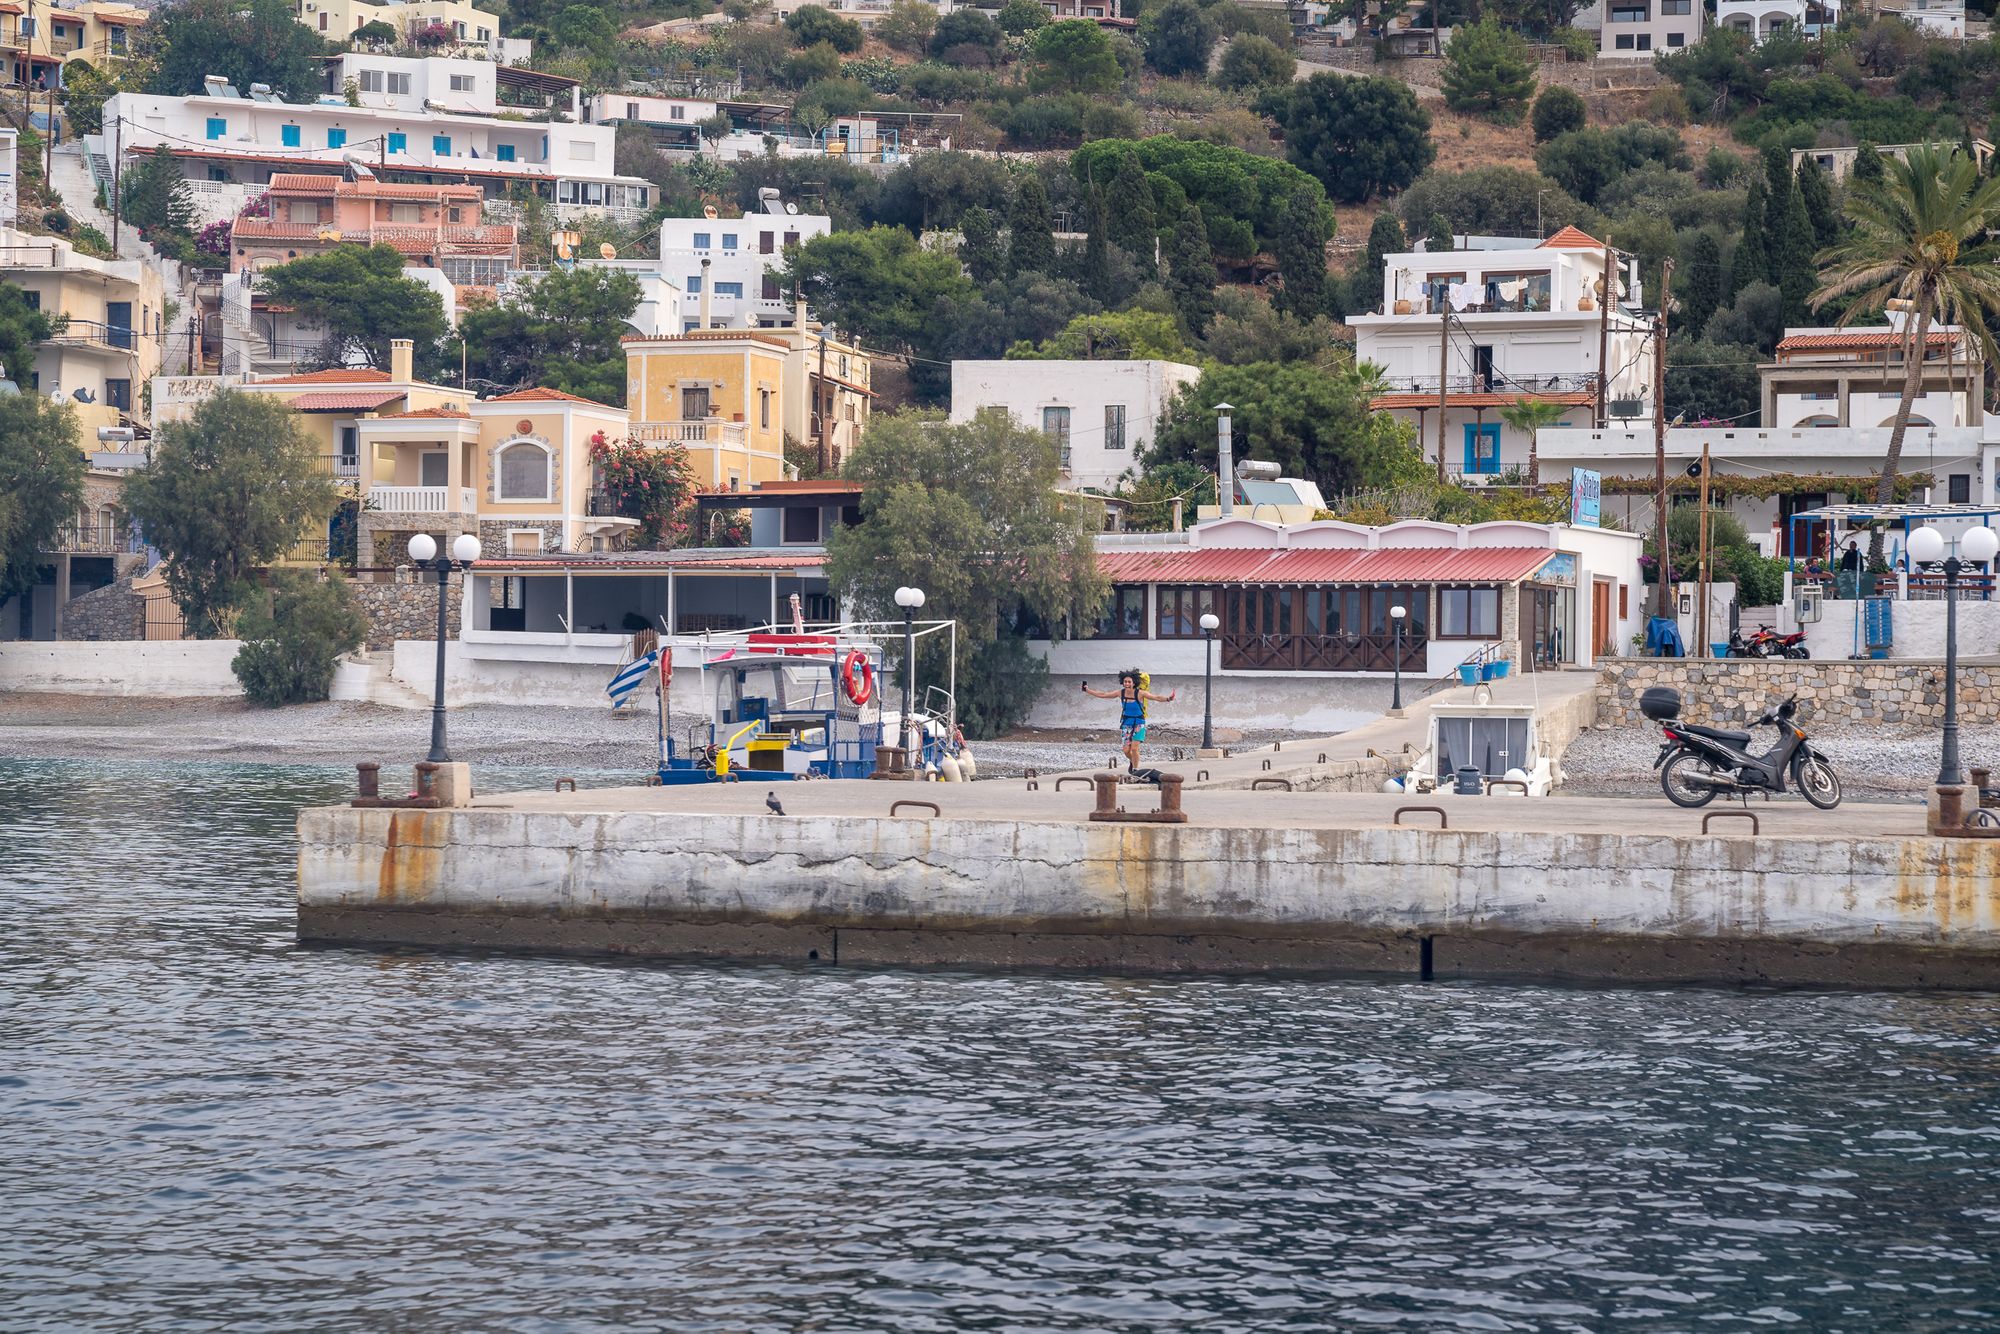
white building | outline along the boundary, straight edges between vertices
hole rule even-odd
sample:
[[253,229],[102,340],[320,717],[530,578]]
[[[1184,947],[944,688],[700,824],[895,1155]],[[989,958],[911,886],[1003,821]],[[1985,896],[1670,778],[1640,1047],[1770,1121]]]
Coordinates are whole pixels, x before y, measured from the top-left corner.
[[832,232],[831,216],[798,213],[796,205],[784,204],[775,188],[761,191],[762,212],[739,217],[668,218],[660,224],[658,275],[684,295],[680,329],[661,328],[653,333],[682,333],[702,327],[732,329],[782,327],[794,322],[791,293],[781,291],[776,274],[785,266],[784,248]]
[[1877,13],[1900,18],[1926,36],[1963,41],[1966,35],[1966,11],[1963,0],[1887,0],[1877,5]]
[[1127,475],[1135,475],[1177,390],[1200,379],[1200,368],[1162,360],[967,360],[952,363],[951,421],[968,422],[983,410],[1001,409],[1022,426],[1043,431],[1055,438],[1063,471],[1073,487],[1110,491]]
[[[1902,334],[1892,325],[1838,328],[1788,328],[1777,346],[1774,361],[1760,367],[1763,423],[1773,428],[1891,427],[1899,409],[1906,369]],[[1982,421],[1983,369],[1978,341],[1957,327],[1945,327],[1928,332],[1919,396],[1912,405],[1911,428],[1977,426]]]
[[1602,58],[1651,60],[1656,53],[1676,50],[1699,43],[1706,10],[1701,0],[1601,0],[1597,6],[1600,20],[1599,53]]
[[10,126],[0,126],[0,227],[11,227],[16,223],[18,211],[18,132]]
[[[529,188],[553,205],[557,217],[600,215],[635,222],[650,209],[653,188],[644,181],[614,171],[614,129],[583,123],[574,82],[481,61],[348,54],[329,62],[330,93],[311,103],[285,103],[259,87],[245,94],[215,79],[201,95],[181,97],[122,92],[106,100],[105,135],[89,137],[92,155],[107,155],[116,123],[127,164],[163,145],[180,159],[205,222],[232,218],[278,174],[302,171],[338,172],[355,160],[387,182],[480,184],[493,212],[514,189]],[[512,109],[540,97],[555,102],[533,121]],[[358,106],[341,93],[351,79]]]
[[[635,93],[604,93],[592,96],[585,110],[592,123],[644,125],[658,150],[672,158],[711,157],[719,161],[760,158],[771,152],[783,157],[828,157],[850,163],[896,164],[919,152],[950,149],[961,118],[958,113],[882,112],[836,118],[815,132],[792,123],[792,108],[784,105],[710,99],[696,96],[654,96]],[[728,119],[728,129],[716,138],[705,138],[702,127],[720,114]]]
[[[1843,183],[1852,171],[1859,152],[1859,145],[1792,150],[1792,166],[1795,173],[1803,160],[1810,158],[1830,174],[1835,184]],[[1984,138],[1973,138],[1970,142],[1974,158],[1984,172],[1987,168],[1996,146]],[[1905,160],[1915,144],[1877,146],[1877,152],[1882,156]]]
[[1837,24],[1842,7],[1840,0],[1717,0],[1716,24],[1747,34],[1755,40],[1762,41],[1780,28],[1789,26],[1801,28],[1809,36],[1818,36],[1833,29]]
[[[1381,306],[1374,312],[1347,317],[1357,334],[1357,358],[1382,368],[1389,389],[1372,404],[1416,425],[1420,447],[1449,473],[1477,479],[1527,465],[1531,440],[1500,421],[1500,410],[1522,399],[1545,400],[1567,410],[1563,425],[1593,425],[1599,394],[1599,347],[1604,345],[1610,373],[1604,396],[1607,417],[1650,418],[1653,374],[1652,318],[1636,309],[1640,299],[1635,263],[1614,274],[1621,299],[1607,312],[1600,306],[1605,264],[1603,243],[1570,226],[1548,239],[1461,237],[1458,250],[1388,255]],[[1444,412],[1442,446],[1434,414]]]

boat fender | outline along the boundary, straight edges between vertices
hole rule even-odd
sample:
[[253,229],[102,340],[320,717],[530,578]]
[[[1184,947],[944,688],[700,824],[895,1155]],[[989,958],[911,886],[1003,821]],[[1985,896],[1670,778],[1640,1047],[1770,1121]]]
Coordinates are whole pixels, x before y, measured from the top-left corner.
[[961,771],[959,762],[948,754],[943,756],[938,765],[938,770],[941,780],[945,782],[956,782],[961,781]]
[[866,703],[872,695],[874,676],[872,666],[864,653],[857,649],[851,651],[843,663],[841,674],[843,690],[850,702],[858,706]]
[[957,758],[963,781],[973,781],[977,776],[977,765],[973,753],[966,747],[961,746],[960,752]]

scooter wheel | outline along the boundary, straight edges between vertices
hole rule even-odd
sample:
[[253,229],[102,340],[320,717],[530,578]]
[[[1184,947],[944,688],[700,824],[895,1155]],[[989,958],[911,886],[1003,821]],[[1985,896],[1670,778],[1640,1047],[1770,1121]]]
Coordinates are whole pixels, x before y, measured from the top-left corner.
[[1813,757],[1800,766],[1796,775],[1797,785],[1801,793],[1810,804],[1822,810],[1832,810],[1842,801],[1842,786],[1837,774],[1826,760]]
[[1661,771],[1660,780],[1663,792],[1671,802],[1680,807],[1692,809],[1707,805],[1717,796],[1718,788],[1688,781],[1681,772],[1684,767],[1697,767],[1703,771],[1712,773],[1714,769],[1695,752],[1683,751],[1669,759]]

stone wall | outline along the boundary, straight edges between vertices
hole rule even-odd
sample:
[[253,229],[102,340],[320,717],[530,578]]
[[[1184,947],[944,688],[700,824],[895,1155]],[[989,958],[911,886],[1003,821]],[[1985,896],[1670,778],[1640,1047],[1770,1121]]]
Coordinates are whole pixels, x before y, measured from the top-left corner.
[[[1641,722],[1637,699],[1645,689],[1663,685],[1682,692],[1685,718],[1715,726],[1749,722],[1791,693],[1797,693],[1808,732],[1818,725],[1916,725],[1941,723],[1943,715],[1943,666],[1937,661],[1785,661],[1618,658],[1600,663],[1599,722],[1609,724]],[[1958,680],[1958,708],[1961,722],[2000,721],[2000,666],[1960,664]]]
[[62,620],[63,638],[73,641],[143,640],[145,636],[145,598],[132,590],[132,578],[128,576],[116,583],[102,587],[72,599],[63,609]]
[[[398,640],[435,640],[438,590],[434,573],[417,580],[414,576],[387,583],[352,583],[351,589],[369,624],[367,646],[371,649],[391,647]],[[460,628],[460,606],[465,576],[455,572],[449,578],[447,608],[447,638],[456,638]]]
[[532,529],[541,535],[540,552],[555,552],[563,550],[563,520],[509,519],[481,519],[478,523],[478,534],[485,554],[494,557],[511,554],[510,534]]

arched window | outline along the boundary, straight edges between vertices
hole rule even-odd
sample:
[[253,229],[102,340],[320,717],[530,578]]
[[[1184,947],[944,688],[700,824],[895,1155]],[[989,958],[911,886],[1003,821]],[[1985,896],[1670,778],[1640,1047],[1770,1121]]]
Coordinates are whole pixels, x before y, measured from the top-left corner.
[[1821,414],[1802,419],[1799,423],[1800,428],[1818,428],[1837,427],[1839,423],[1837,417]]
[[547,501],[551,499],[551,454],[541,446],[528,440],[503,446],[498,455],[498,480],[497,499],[504,501]]

